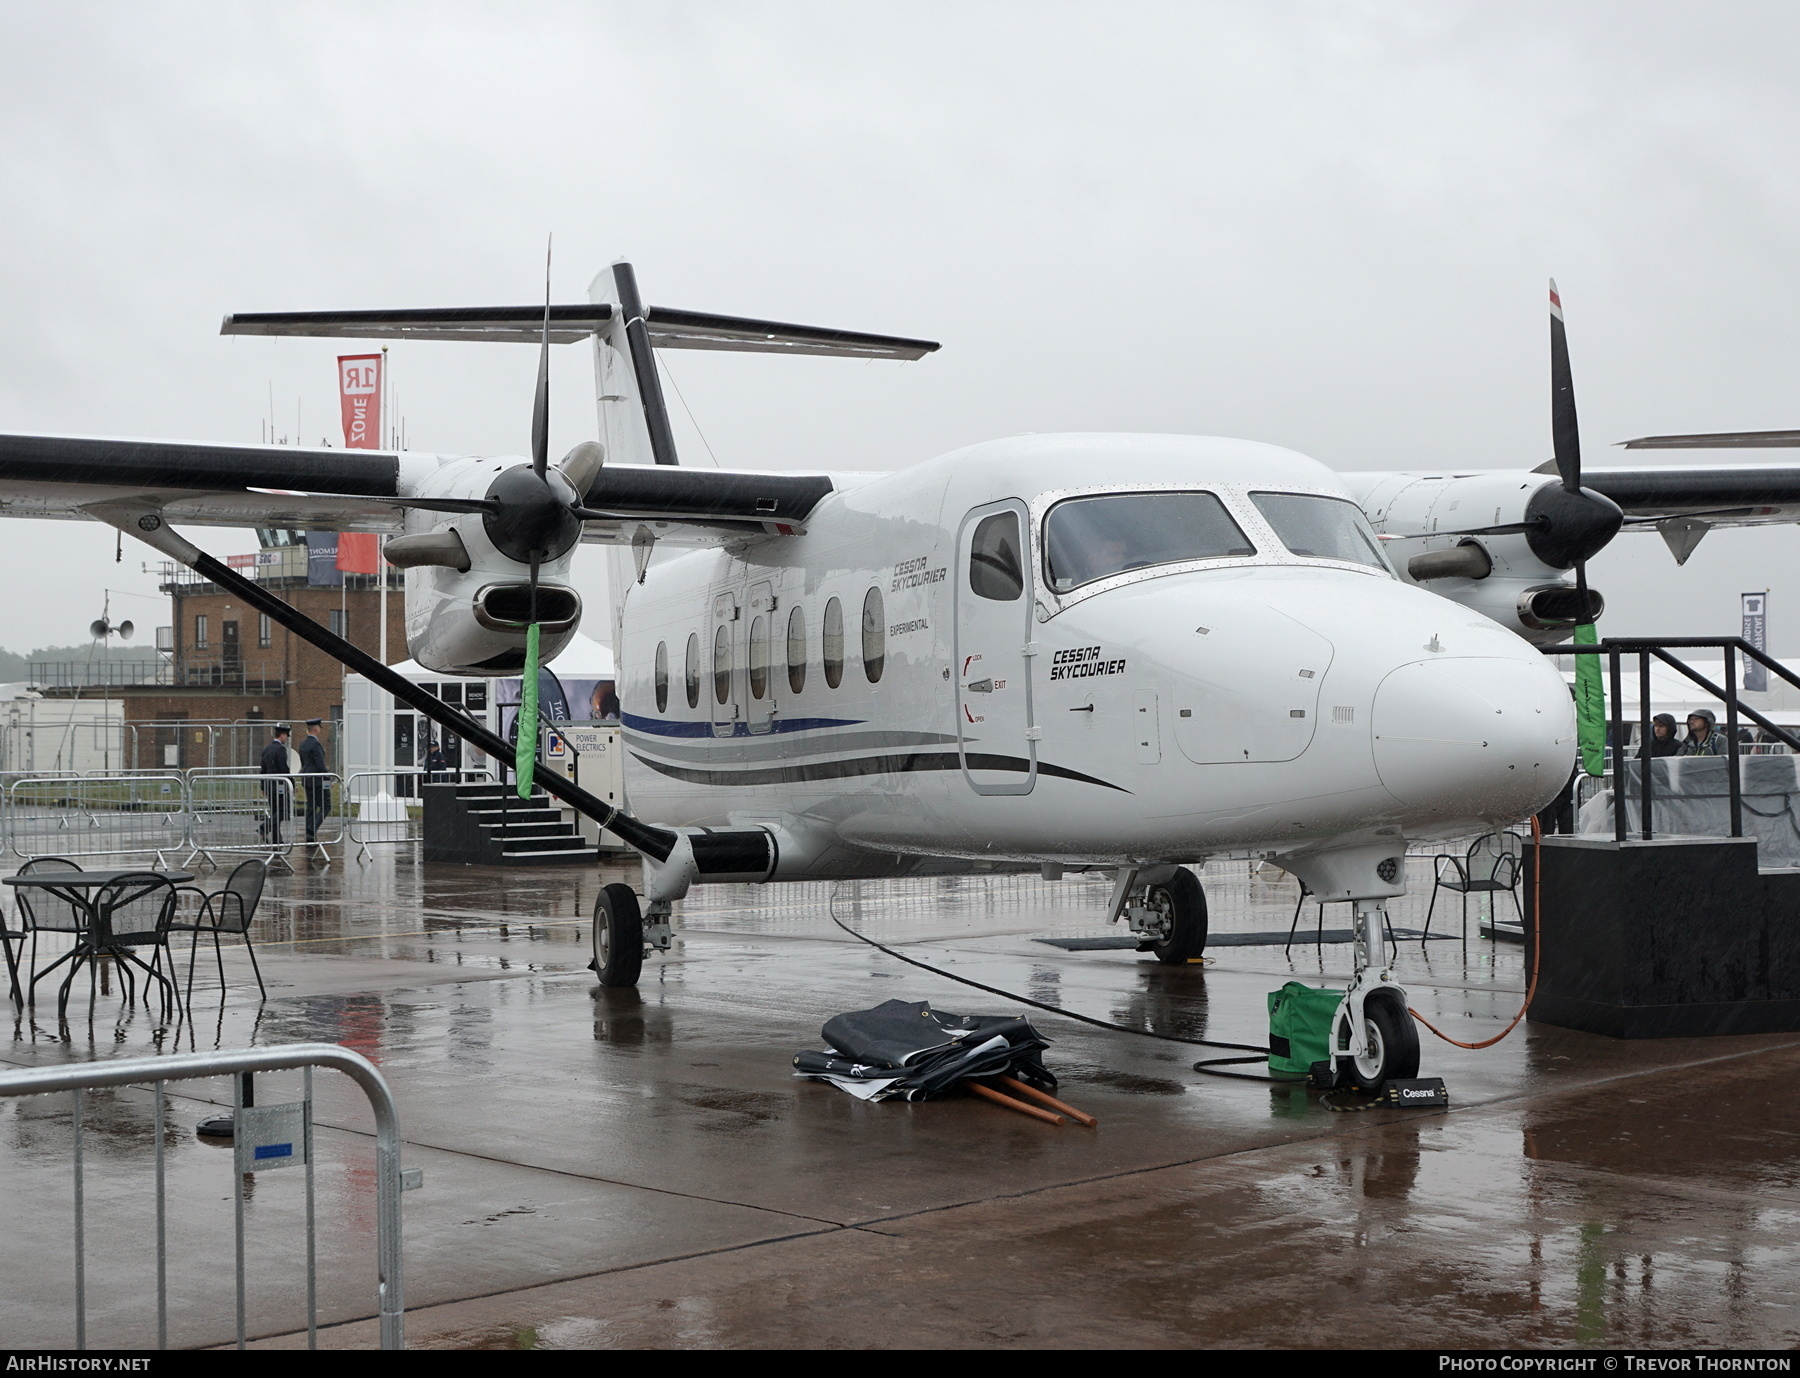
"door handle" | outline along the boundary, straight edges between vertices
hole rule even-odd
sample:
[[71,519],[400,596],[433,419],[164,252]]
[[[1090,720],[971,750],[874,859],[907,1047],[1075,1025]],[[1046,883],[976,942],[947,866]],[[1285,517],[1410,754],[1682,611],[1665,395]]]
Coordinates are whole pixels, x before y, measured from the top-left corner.
[[992,679],[984,679],[972,682],[965,686],[968,692],[979,693],[993,693],[994,687]]

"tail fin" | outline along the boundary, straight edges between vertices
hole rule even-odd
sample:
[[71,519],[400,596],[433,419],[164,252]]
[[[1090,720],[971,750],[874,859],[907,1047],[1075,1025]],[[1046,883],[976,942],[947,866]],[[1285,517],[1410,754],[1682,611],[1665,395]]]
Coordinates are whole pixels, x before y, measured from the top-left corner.
[[596,324],[594,339],[597,399],[601,437],[611,463],[677,465],[678,460],[643,306],[631,264],[619,260],[598,275],[589,287],[590,302],[607,308],[605,321]]

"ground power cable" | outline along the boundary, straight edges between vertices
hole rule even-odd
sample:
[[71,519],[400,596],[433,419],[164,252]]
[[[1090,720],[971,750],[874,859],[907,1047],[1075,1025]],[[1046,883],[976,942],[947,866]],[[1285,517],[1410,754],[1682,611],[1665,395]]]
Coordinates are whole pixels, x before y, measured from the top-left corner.
[[1176,1036],[1120,1024],[1075,1012],[945,971],[930,964],[905,955],[863,934],[845,923],[834,911],[838,888],[834,884],[829,901],[828,913],[834,923],[852,937],[896,959],[958,983],[1060,1016],[1101,1028],[1154,1039],[1190,1045],[1231,1049],[1260,1055],[1256,1057],[1229,1060],[1247,1062],[1265,1060],[1270,1050],[1266,1047]]

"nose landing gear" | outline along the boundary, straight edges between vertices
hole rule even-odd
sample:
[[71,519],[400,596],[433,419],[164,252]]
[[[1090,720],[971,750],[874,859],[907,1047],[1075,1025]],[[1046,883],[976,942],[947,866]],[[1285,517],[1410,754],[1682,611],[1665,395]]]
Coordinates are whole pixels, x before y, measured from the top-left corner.
[[1415,1023],[1408,1012],[1405,993],[1386,968],[1385,917],[1378,900],[1356,901],[1355,974],[1332,1023],[1329,1047],[1337,1084],[1374,1095],[1390,1080],[1417,1077],[1421,1049]]

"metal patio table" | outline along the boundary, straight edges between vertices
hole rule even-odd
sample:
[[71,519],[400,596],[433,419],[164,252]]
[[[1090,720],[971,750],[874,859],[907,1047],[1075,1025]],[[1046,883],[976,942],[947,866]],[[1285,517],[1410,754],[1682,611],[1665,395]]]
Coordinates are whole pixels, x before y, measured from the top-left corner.
[[34,1001],[37,981],[67,961],[72,964],[59,998],[59,1009],[66,1008],[67,993],[80,966],[103,957],[113,958],[129,982],[129,965],[136,965],[165,986],[172,1001],[179,998],[172,980],[135,955],[130,946],[110,942],[110,933],[101,931],[100,917],[94,906],[94,895],[110,883],[133,875],[153,875],[176,886],[196,879],[192,872],[136,867],[100,871],[52,871],[3,877],[5,885],[42,890],[68,903],[85,918],[84,931],[77,935],[73,948],[42,971],[33,973],[29,989]]

